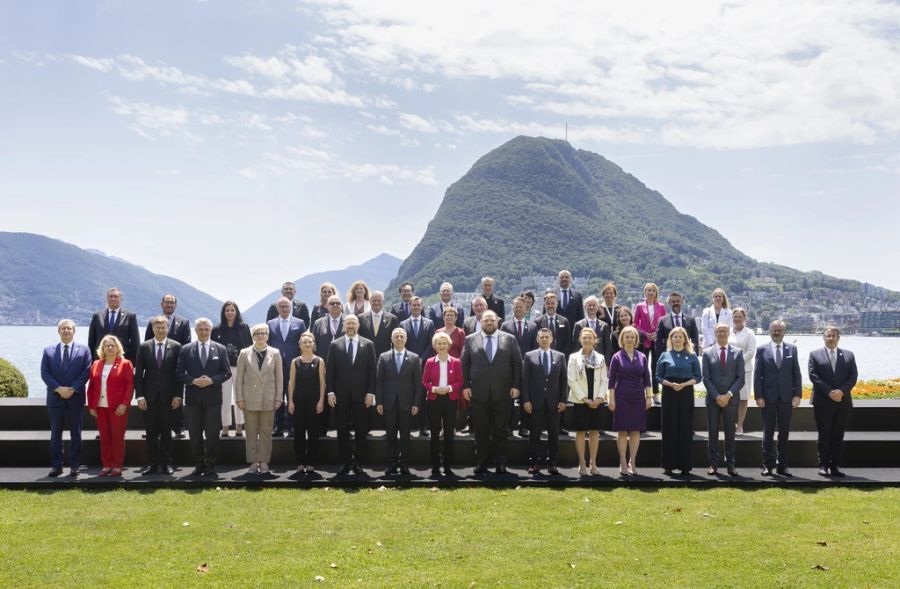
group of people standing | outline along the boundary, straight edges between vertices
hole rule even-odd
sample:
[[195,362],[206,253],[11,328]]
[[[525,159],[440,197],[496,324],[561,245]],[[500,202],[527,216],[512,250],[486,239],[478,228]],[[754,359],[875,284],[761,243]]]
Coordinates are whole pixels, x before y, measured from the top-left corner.
[[[368,457],[368,435],[373,412],[383,417],[388,449],[386,476],[409,474],[411,431],[430,438],[432,476],[453,477],[455,432],[463,425],[475,435],[476,475],[507,472],[507,442],[514,429],[529,440],[529,473],[557,475],[563,412],[571,410],[580,475],[598,474],[597,456],[605,406],[612,415],[621,476],[636,475],[638,450],[648,411],[656,402],[662,411],[662,464],[666,474],[688,474],[692,468],[694,385],[704,383],[708,420],[708,474],[715,475],[722,464],[735,477],[735,436],[741,433],[751,390],[763,416],[763,474],[790,476],[787,453],[791,411],[799,404],[802,386],[796,346],[783,342],[785,323],[775,320],[770,326],[771,343],[758,347],[741,308],[731,309],[725,291],[717,288],[699,323],[682,310],[682,295],[672,292],[663,306],[656,284],[645,285],[645,298],[632,309],[618,304],[615,284],[604,285],[600,298],[575,291],[569,271],[562,270],[556,287],[542,294],[543,312],[533,313],[534,295],[528,291],[513,299],[511,318],[505,318],[505,302],[494,294],[494,280],[486,276],[467,313],[453,301],[453,286],[441,284],[439,301],[427,308],[410,282],[399,286],[399,301],[386,309],[384,294],[357,280],[343,301],[332,283],[323,284],[313,310],[295,299],[295,285],[286,282],[265,323],[247,326],[235,301],[224,302],[218,325],[203,317],[193,322],[198,341],[192,341],[188,321],[174,313],[178,302],[170,293],[162,297],[162,314],[151,319],[141,343],[135,315],[121,309],[122,293],[114,287],[107,292],[107,308],[93,315],[87,347],[74,343],[75,323],[66,319],[59,323],[60,342],[45,349],[42,366],[51,420],[51,477],[62,474],[62,431],[67,417],[71,431],[70,475],[80,470],[81,412],[85,402],[98,423],[103,476],[121,476],[127,416],[134,396],[145,421],[149,463],[141,472],[173,474],[172,440],[186,423],[195,467],[191,475],[206,476],[215,473],[219,437],[228,437],[233,422],[236,436],[245,437],[248,474],[268,474],[273,436],[292,435],[298,476],[310,475],[321,461],[318,445],[332,419],[336,425],[341,475],[361,474]],[[857,374],[853,353],[837,347],[841,332],[831,326],[825,330],[825,348],[810,355],[809,370],[819,436],[820,475],[839,476],[840,449]],[[719,453],[719,428],[724,429],[724,462]]]

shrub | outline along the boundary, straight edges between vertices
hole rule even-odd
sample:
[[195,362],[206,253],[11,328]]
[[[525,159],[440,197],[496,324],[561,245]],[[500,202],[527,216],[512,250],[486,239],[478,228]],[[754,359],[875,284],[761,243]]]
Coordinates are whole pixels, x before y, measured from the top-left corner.
[[8,361],[0,358],[0,398],[5,397],[28,397],[28,388],[26,380],[21,371]]

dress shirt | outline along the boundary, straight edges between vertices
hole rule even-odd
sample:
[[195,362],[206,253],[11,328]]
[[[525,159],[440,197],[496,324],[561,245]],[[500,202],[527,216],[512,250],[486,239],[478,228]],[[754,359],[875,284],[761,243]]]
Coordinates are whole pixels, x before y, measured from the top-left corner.
[[448,387],[448,370],[449,360],[443,361],[438,360],[439,367],[440,371],[439,382],[439,387]]
[[113,364],[104,364],[103,370],[101,378],[101,386],[100,397],[98,403],[98,407],[108,408],[107,387],[107,379],[111,371]]

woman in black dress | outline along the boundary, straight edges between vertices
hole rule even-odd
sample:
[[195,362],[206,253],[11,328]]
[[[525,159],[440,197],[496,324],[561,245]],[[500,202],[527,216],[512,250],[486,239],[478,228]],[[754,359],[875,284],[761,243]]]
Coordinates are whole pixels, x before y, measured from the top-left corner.
[[298,465],[296,474],[311,474],[314,470],[313,466],[316,461],[316,449],[319,430],[318,415],[324,411],[326,381],[325,380],[325,363],[322,358],[314,354],[315,340],[312,332],[306,332],[300,336],[299,344],[301,354],[291,362],[289,378],[289,396],[288,413],[293,415],[294,429],[294,445],[295,455]]

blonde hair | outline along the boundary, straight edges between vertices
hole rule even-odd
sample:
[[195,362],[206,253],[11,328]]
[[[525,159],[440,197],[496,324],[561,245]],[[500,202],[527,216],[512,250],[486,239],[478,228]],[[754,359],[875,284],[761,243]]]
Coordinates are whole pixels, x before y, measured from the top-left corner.
[[445,341],[450,346],[452,346],[452,339],[447,333],[442,331],[443,332],[438,332],[433,336],[432,341],[432,347],[436,349],[436,343],[439,341]]
[[251,329],[251,335],[255,335],[260,332],[264,332],[268,335],[270,330],[266,323],[255,324]]
[[105,342],[109,341],[113,341],[117,348],[116,358],[120,358],[124,357],[124,348],[121,342],[118,337],[114,335],[108,334],[101,339],[99,343],[98,347],[96,351],[98,358],[103,359],[105,356],[103,349]]
[[678,333],[682,334],[685,342],[684,345],[684,349],[688,354],[694,354],[693,345],[688,335],[687,330],[683,327],[679,326],[674,328],[669,334],[667,339],[666,346],[667,351],[671,351],[673,349],[672,338],[674,334]]
[[659,288],[655,283],[649,282],[644,285],[643,291],[645,294],[645,299],[646,297],[646,291],[648,288],[652,288],[656,293],[656,299],[658,302],[660,294]]
[[363,300],[368,301],[370,297],[370,290],[364,281],[360,280],[356,280],[350,287],[346,295],[347,299],[347,303],[355,303],[355,290],[358,286],[362,286],[364,290]]
[[634,333],[635,337],[635,346],[637,347],[640,341],[640,335],[638,331],[635,327],[631,326],[625,326],[621,331],[618,338],[618,343],[620,348],[624,348],[624,336],[629,333]]
[[729,308],[729,304],[727,295],[723,288],[716,288],[712,293],[712,299],[718,294],[722,295],[723,299],[722,308]]

